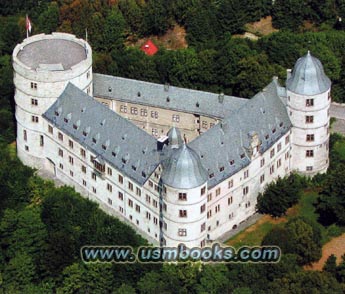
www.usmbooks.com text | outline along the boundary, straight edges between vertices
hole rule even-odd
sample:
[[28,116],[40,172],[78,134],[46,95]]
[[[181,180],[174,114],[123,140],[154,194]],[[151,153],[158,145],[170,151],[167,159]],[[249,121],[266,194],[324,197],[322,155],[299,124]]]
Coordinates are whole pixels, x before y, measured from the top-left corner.
[[242,247],[236,250],[234,247],[222,247],[219,243],[215,243],[211,246],[202,248],[198,247],[189,248],[182,245],[175,247],[160,247],[142,246],[135,250],[129,246],[83,246],[81,249],[81,258],[85,263],[94,262],[134,263],[135,262],[151,263],[162,262],[185,262],[189,261],[212,262],[232,262],[275,263],[279,261],[281,256],[281,251],[279,247],[273,246]]

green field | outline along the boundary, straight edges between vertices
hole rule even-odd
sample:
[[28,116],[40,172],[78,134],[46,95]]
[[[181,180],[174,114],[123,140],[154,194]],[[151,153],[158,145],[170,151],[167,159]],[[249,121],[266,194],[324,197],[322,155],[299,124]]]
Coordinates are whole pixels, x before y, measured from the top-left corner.
[[[345,231],[345,229],[339,227],[335,225],[326,228],[321,225],[317,223],[318,215],[315,211],[313,204],[317,199],[317,191],[308,190],[303,192],[303,194],[298,204],[289,210],[286,216],[281,218],[275,219],[265,216],[255,224],[240,232],[228,240],[226,243],[237,248],[245,245],[250,246],[260,245],[264,237],[273,227],[278,226],[282,226],[285,222],[294,217],[298,216],[302,216],[318,224],[321,230],[322,234],[322,244],[326,243],[333,237],[338,236]],[[345,157],[345,146],[341,146],[343,151]]]

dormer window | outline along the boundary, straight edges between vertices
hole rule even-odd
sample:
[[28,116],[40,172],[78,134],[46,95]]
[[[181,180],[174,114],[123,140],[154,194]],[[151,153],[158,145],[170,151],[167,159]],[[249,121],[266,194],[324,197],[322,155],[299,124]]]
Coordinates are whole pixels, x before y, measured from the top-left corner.
[[142,172],[142,177],[146,178],[146,173],[144,172]]
[[214,173],[210,173],[212,174],[209,174],[209,178],[213,178],[214,177]]
[[138,97],[141,97],[141,93],[139,91],[137,94]]
[[132,167],[132,168],[135,172],[137,170],[137,166],[136,168],[133,164]]
[[234,165],[234,160],[230,160],[229,164],[230,162],[230,165]]
[[275,127],[272,131],[273,135],[276,131],[276,128]]
[[279,125],[279,127],[282,127],[283,126],[283,122],[282,121]]
[[221,172],[224,171],[224,166],[223,166],[219,168],[220,173]]
[[240,156],[241,160],[242,159],[246,156],[245,155],[243,152]]
[[102,149],[105,150],[107,149],[107,146],[103,144],[102,145]]
[[200,105],[198,101],[196,104],[197,109],[198,108],[199,108]]
[[73,124],[73,129],[77,130],[78,128],[76,124]]
[[267,135],[269,134],[265,135],[265,139],[268,140],[269,139],[269,135]]
[[112,92],[112,89],[109,85],[108,90],[108,92]]
[[55,113],[55,116],[59,116],[60,114],[56,109],[54,113]]
[[67,123],[68,123],[68,119],[66,118],[64,118],[64,122]]
[[114,157],[118,156],[117,155],[113,150],[112,155]]

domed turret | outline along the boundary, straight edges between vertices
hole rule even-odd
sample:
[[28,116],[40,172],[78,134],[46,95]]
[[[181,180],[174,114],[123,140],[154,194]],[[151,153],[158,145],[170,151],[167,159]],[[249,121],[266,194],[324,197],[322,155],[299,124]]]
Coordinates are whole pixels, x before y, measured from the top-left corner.
[[290,78],[289,77],[286,84],[288,90],[297,94],[301,95],[305,95],[309,96],[326,92],[331,87],[331,82],[329,78],[325,75],[323,67],[319,59],[311,55],[309,51],[306,55],[298,59],[295,65]]
[[170,129],[167,135],[168,135],[169,141],[169,146],[172,148],[179,148],[183,143],[183,142],[180,131],[176,128],[174,127]]
[[183,144],[183,146],[176,150],[167,161],[164,166],[163,171],[161,178],[164,184],[174,188],[181,189],[189,189],[197,187],[203,185],[207,180],[207,173],[202,165],[199,157],[195,151]]

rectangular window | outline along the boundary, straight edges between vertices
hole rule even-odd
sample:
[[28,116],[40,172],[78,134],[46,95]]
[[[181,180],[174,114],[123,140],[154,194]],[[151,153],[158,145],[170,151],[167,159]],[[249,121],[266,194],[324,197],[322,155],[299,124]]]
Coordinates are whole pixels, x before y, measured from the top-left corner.
[[306,116],[306,123],[313,123],[314,121],[314,117],[312,116]]
[[244,171],[244,179],[248,178],[249,174],[249,170],[245,170],[247,171]]
[[112,185],[108,183],[107,184],[107,190],[110,192],[112,192]]
[[85,158],[86,157],[86,153],[84,149],[80,148],[80,153],[83,158]]
[[207,121],[202,121],[202,128],[207,129],[208,125]]
[[69,140],[69,146],[72,150],[73,148],[73,144],[74,146],[73,141]]
[[206,205],[204,203],[200,208],[200,212],[201,214],[204,213],[206,209]]
[[133,191],[133,183],[129,182],[128,183],[128,189],[132,191]]
[[220,205],[219,203],[216,207],[215,205],[215,213],[218,213],[220,210]]
[[180,116],[177,114],[173,114],[172,117],[172,121],[175,122],[179,122],[180,120]]
[[141,115],[142,116],[147,117],[147,109],[141,109],[141,113],[140,111]]
[[314,99],[306,99],[306,106],[309,107],[314,106]]
[[208,218],[212,217],[212,210],[209,210],[207,213],[207,218],[210,219]]
[[247,186],[243,188],[243,195],[247,195],[249,191],[249,187]]
[[216,189],[216,196],[219,196],[221,192],[221,188],[220,187]]
[[153,200],[153,205],[156,209],[158,206],[158,202],[155,200]]
[[146,202],[149,203],[151,202],[151,200],[150,196],[146,194]]
[[136,204],[135,207],[136,210],[139,214],[140,212],[140,206]]
[[287,145],[289,143],[290,139],[289,135],[288,134],[285,138],[285,144]]
[[260,162],[260,167],[263,167],[265,163],[265,159],[263,157]]
[[32,122],[37,123],[38,123],[39,119],[38,116],[32,116]]
[[44,146],[44,139],[43,135],[40,135],[40,146]]
[[83,186],[87,186],[85,185],[87,184],[85,180],[84,179],[82,180]]
[[118,197],[122,202],[123,200],[123,193],[122,192],[118,192]]
[[36,99],[31,99],[31,104],[35,106],[39,105],[38,104],[38,100]]
[[136,187],[136,195],[140,197],[141,196],[141,192],[140,188]]
[[265,175],[264,174],[260,176],[260,183],[262,184],[265,180]]
[[111,205],[112,205],[112,201],[109,197],[108,199],[108,204]]
[[187,199],[187,193],[178,193],[178,199],[184,201],[188,200]]
[[73,177],[74,175],[73,171],[70,170],[70,176]]
[[157,119],[158,119],[158,112],[156,111],[151,111],[151,117]]
[[81,168],[82,172],[85,173],[86,173],[86,166],[82,165]]
[[150,220],[151,219],[151,215],[147,210],[146,212],[146,218]]
[[123,184],[123,176],[122,175],[118,175],[118,182],[121,184]]
[[201,190],[201,196],[203,196],[206,192],[206,187],[202,187]]
[[273,164],[270,168],[270,174],[273,174],[274,172],[274,166]]
[[231,195],[228,199],[228,205],[231,205],[233,202],[233,198]]
[[278,159],[277,163],[277,167],[278,169],[281,165],[281,159]]
[[52,134],[53,134],[53,127],[50,125],[48,125],[48,132]]
[[127,113],[127,106],[123,105],[121,105],[120,108],[120,112],[125,113]]
[[25,130],[23,130],[23,137],[24,141],[27,141],[27,131]]
[[96,173],[93,173],[92,171],[92,179],[96,181],[97,177]]
[[179,210],[179,217],[187,217],[187,210]]
[[270,152],[270,158],[273,158],[275,154],[275,149],[273,148]]
[[61,157],[63,157],[63,150],[59,148],[58,151],[58,155]]
[[282,149],[282,145],[280,142],[277,147],[277,152],[278,152]]
[[109,166],[107,169],[107,171],[108,175],[112,176],[112,170]]
[[31,89],[37,89],[37,83],[31,82]]
[[315,140],[314,135],[315,134],[307,134],[306,137],[306,141],[309,142],[313,142]]
[[97,192],[95,187],[92,187],[93,194],[94,192],[96,195]]
[[306,169],[306,171],[312,171],[313,169],[313,167],[311,166],[307,166]]
[[306,157],[314,157],[314,150],[306,150]]
[[233,179],[232,179],[228,181],[228,187],[229,189],[233,187]]
[[158,134],[158,130],[156,128],[152,128],[152,134],[153,136],[157,136]]
[[129,207],[133,207],[133,201],[130,199],[128,199],[128,205]]
[[72,156],[69,156],[69,162],[72,166],[74,164],[74,160]]
[[61,141],[63,141],[63,135],[60,131],[58,134],[58,139]]
[[136,115],[138,114],[138,111],[137,107],[131,107],[131,114]]
[[181,236],[187,236],[187,230],[185,229],[178,229],[178,235]]

